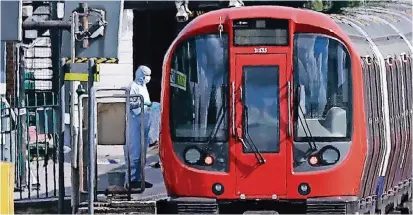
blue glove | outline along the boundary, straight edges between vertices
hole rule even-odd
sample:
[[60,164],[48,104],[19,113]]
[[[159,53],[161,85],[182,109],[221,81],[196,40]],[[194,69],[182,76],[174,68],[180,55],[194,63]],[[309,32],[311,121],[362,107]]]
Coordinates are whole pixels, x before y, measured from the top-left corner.
[[149,107],[153,106],[152,105],[152,102],[146,102],[143,104]]

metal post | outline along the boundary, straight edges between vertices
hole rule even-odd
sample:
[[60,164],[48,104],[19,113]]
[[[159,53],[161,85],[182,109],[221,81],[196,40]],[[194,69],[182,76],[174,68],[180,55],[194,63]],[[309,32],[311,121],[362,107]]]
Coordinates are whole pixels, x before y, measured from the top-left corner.
[[60,96],[59,109],[61,116],[57,118],[59,119],[57,121],[61,128],[60,130],[59,139],[58,151],[59,157],[58,155],[59,165],[59,180],[58,213],[63,215],[64,211],[64,199],[65,195],[64,174],[64,145],[65,117],[65,89],[64,82],[65,64],[65,60],[66,59],[62,58],[60,64],[59,71],[59,75],[60,81],[59,79],[60,93],[59,91]]
[[[13,107],[19,107],[20,103],[18,99],[19,99],[20,95],[20,83],[21,85],[20,78],[20,72],[21,66],[20,66],[22,58],[20,56],[21,47],[17,45],[16,50],[16,56],[15,54],[16,60],[16,65],[15,70],[16,78],[15,80],[16,92],[14,92],[15,95],[14,104],[18,104],[16,105],[9,104]],[[19,133],[17,133],[17,141],[15,146],[14,146],[16,158],[15,163],[16,161],[16,173],[17,177],[16,177],[19,190],[20,189],[22,189],[22,177],[25,177],[25,175],[22,175],[22,169],[20,165],[21,165],[22,158],[20,152],[21,154],[21,147],[23,147],[19,144]],[[8,110],[11,112],[17,109],[12,109]],[[19,113],[16,113],[18,119],[19,115]],[[18,132],[21,131],[19,126]],[[23,165],[25,166],[25,161]],[[29,189],[31,188],[29,184]],[[16,123],[19,124],[19,122]]]
[[[75,108],[75,94],[74,83],[72,82],[70,82],[70,89],[69,87],[70,93],[70,130],[70,135],[72,147],[73,149],[73,144],[75,144],[74,122],[75,118],[74,112]],[[75,24],[76,25],[74,17],[78,15],[77,14],[76,12],[73,12],[73,16],[71,30],[71,62],[72,64],[75,63],[76,51],[75,28]]]
[[[79,5],[82,10],[83,15],[82,16],[82,25],[83,29],[81,29],[85,32],[88,31],[89,27],[89,21],[88,19],[89,11],[87,3],[80,3]],[[89,46],[89,42],[87,38],[86,37],[83,41],[83,48],[88,48]]]
[[127,88],[126,93],[126,108],[125,113],[126,123],[125,125],[126,129],[125,136],[127,152],[126,158],[127,156],[127,167],[128,181],[127,179],[128,187],[127,185],[128,191],[128,201],[131,201],[131,170],[130,151],[131,146],[130,148],[131,143],[130,138],[130,133],[129,120],[131,120],[130,113],[130,90],[131,89]]
[[77,26],[76,28],[77,22],[76,23],[78,14],[75,10],[72,14],[71,32],[71,62],[74,63],[75,63],[76,50],[75,41],[76,43],[75,33]]
[[45,20],[47,21],[42,21],[34,22],[30,21],[28,22],[24,22],[22,25],[23,29],[28,30],[37,29],[35,30],[39,30],[46,29],[44,30],[59,29],[70,29],[70,22],[66,21],[54,20]]
[[94,198],[95,194],[94,190],[95,180],[95,117],[95,104],[96,98],[95,91],[93,86],[94,82],[94,75],[95,61],[93,58],[89,60],[88,87],[89,96],[88,99],[88,128],[89,136],[88,134],[89,152],[89,166],[88,189],[88,214],[94,214]]
[[[76,213],[77,209],[77,204],[79,196],[78,195],[79,191],[78,186],[78,169],[77,162],[78,156],[77,158],[78,153],[72,149],[77,149],[77,131],[75,128],[75,107],[76,95],[73,82],[70,82],[69,90],[70,94],[70,124],[69,128],[70,134],[70,139],[72,151],[72,160],[71,164],[72,175],[71,179],[72,185],[72,193],[71,191],[72,196],[71,200],[72,210],[73,213]],[[71,62],[74,63],[76,55],[75,42],[76,42],[75,37],[76,21],[77,13],[73,11],[72,15],[71,32]]]
[[64,180],[64,145],[65,115],[65,88],[64,83],[65,63],[65,59],[61,57],[62,29],[70,27],[70,23],[59,20],[57,12],[57,1],[50,1],[51,15],[51,20],[43,22],[32,23],[28,23],[28,25],[22,28],[29,29],[30,27],[39,28],[45,28],[50,29],[52,46],[51,45],[52,53],[52,60],[53,76],[58,78],[54,79],[58,84],[57,87],[52,87],[58,91],[58,97],[57,101],[58,105],[58,113],[60,113],[56,120],[58,130],[59,134],[58,141],[58,187],[59,192],[58,199],[58,213],[63,215],[64,211],[65,185]]
[[[23,122],[26,122],[26,117],[25,117],[27,113],[20,115],[21,112],[24,111],[25,105],[25,89],[24,85],[25,79],[25,69],[24,54],[24,50],[22,47],[18,47],[18,57],[19,61],[18,76],[17,74],[18,80],[18,105],[17,112],[20,126],[18,126],[19,130],[18,135],[18,141],[19,147],[18,145],[19,153],[19,169],[20,179],[20,186],[27,185],[25,176],[29,173],[26,172],[26,164],[27,156],[26,158],[27,144],[27,125]],[[40,183],[37,180],[36,183]],[[28,186],[31,187],[31,185]]]
[[144,132],[145,122],[144,107],[145,107],[144,103],[144,99],[145,98],[141,97],[141,101],[140,105],[141,109],[141,125],[140,129],[141,137],[141,151],[140,156],[141,164],[140,162],[141,178],[141,192],[144,192],[146,187],[145,186],[145,173],[144,173],[146,158],[145,141]]

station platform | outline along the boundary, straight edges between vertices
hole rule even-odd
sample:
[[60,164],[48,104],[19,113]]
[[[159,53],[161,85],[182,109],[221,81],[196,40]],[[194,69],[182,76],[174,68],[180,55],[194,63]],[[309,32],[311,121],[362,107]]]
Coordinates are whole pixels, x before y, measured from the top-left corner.
[[[14,196],[17,214],[21,214],[34,213],[38,214],[45,213],[57,213],[58,190],[58,181],[53,180],[53,175],[58,173],[58,165],[49,160],[49,165],[45,165],[43,161],[39,161],[39,187],[25,190],[21,192],[15,191]],[[143,194],[132,194],[132,201],[127,201],[107,200],[104,194],[99,194],[95,206],[96,212],[112,207],[122,208],[123,207],[129,208],[134,211],[138,211],[136,207],[146,209],[150,204],[152,209],[154,208],[154,202],[161,201],[167,198],[167,196],[162,173],[160,168],[153,168],[149,165],[153,162],[159,161],[158,150],[155,146],[147,151],[147,161],[145,169],[145,176],[147,181],[153,184],[153,188],[147,188]],[[98,146],[97,154],[98,174],[98,185],[97,189],[98,193],[104,193],[109,184],[108,179],[108,173],[114,171],[126,171],[126,165],[122,146]],[[65,175],[65,207],[68,213],[72,212],[70,206],[72,189],[71,184],[71,167],[70,160],[71,153],[69,152],[65,157],[64,169]],[[37,178],[37,161],[31,162],[33,174],[31,178],[32,184]],[[81,204],[84,211],[85,207],[87,212],[87,205]]]
[[[150,163],[160,161],[157,153],[157,149],[151,149],[148,151],[147,162],[145,169],[145,173],[146,181],[152,183],[154,187],[146,188],[144,192],[140,194],[131,194],[131,201],[127,201],[127,199],[114,196],[115,197],[109,197],[104,194],[98,194],[98,197],[94,205],[94,210],[96,214],[102,213],[106,214],[111,213],[128,213],[157,214],[157,204],[161,201],[166,200],[167,196],[162,173],[160,168],[154,168],[150,166]],[[98,193],[104,193],[109,184],[108,183],[108,177],[107,173],[111,171],[126,171],[126,166],[125,162],[117,163],[116,162],[124,160],[122,154],[122,158],[118,158],[110,157],[111,160],[99,158],[98,163],[98,171],[105,174],[99,174],[98,179]],[[81,203],[77,213],[82,214],[88,214],[88,203]]]

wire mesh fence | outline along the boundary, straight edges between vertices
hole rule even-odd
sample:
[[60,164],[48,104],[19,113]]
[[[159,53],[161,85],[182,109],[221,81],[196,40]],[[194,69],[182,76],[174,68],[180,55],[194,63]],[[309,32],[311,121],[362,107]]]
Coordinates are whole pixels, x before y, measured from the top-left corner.
[[58,186],[57,173],[58,163],[57,154],[58,134],[57,117],[59,117],[58,111],[57,96],[53,93],[49,93],[43,92],[34,94],[33,103],[32,105],[27,94],[25,100],[27,105],[23,107],[16,106],[11,96],[9,98],[1,97],[1,142],[0,157],[2,161],[15,162],[15,199],[39,198],[56,197],[58,193]]
[[[13,43],[9,43],[7,47],[7,95],[1,95],[1,126],[0,161],[9,161],[15,163],[15,178],[14,182],[15,192],[15,200],[47,198],[58,196],[58,164],[57,152],[59,140],[59,130],[57,125],[58,119],[61,115],[58,111],[58,104],[59,98],[53,85],[56,75],[52,68],[52,57],[49,33],[47,32],[36,40],[31,48],[22,48]],[[70,167],[68,166],[68,170],[70,173]],[[69,178],[71,174],[66,174]]]

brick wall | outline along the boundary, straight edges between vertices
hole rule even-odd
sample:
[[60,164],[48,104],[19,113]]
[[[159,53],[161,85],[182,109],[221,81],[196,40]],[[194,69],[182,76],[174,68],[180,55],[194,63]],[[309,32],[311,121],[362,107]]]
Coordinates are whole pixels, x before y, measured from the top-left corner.
[[15,42],[7,42],[6,45],[6,94],[9,95],[13,95],[14,93],[14,87],[15,85],[14,80],[16,79],[15,74],[16,66],[16,49]]

